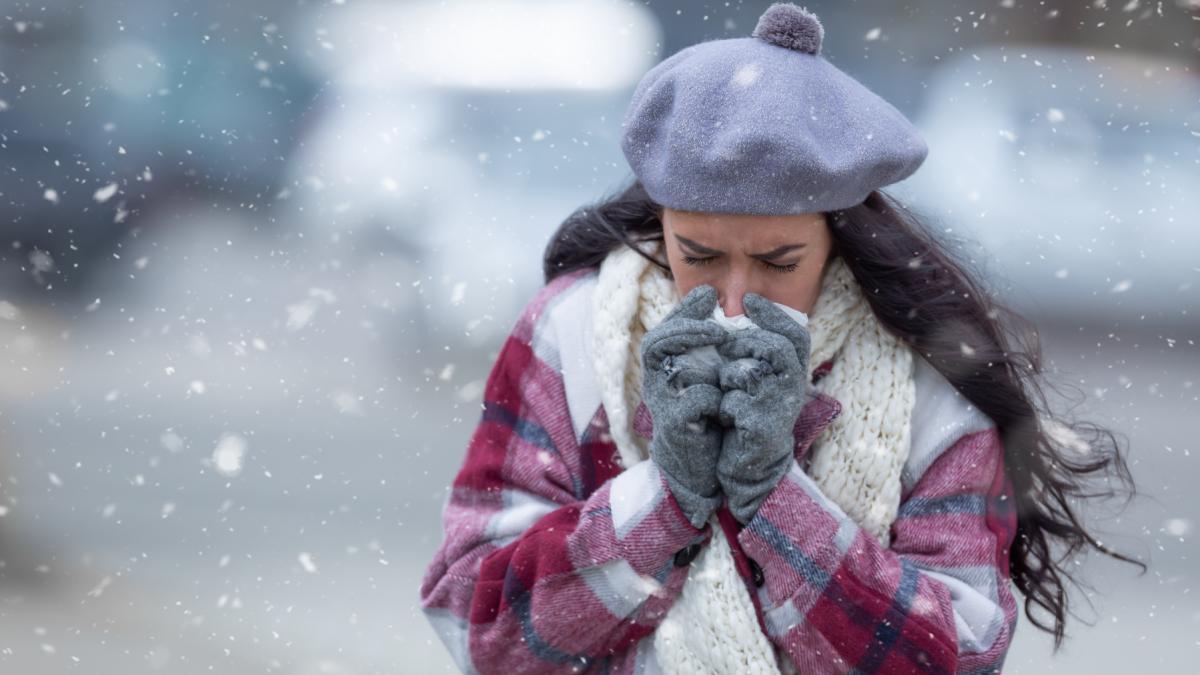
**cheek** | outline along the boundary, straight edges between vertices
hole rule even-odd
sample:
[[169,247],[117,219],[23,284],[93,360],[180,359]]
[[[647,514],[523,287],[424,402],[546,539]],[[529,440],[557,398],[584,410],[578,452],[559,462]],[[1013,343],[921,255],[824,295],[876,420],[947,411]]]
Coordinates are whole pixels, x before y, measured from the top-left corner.
[[819,273],[810,276],[805,281],[803,295],[799,309],[807,313],[811,313],[815,305],[820,293],[820,285],[821,278]]
[[824,265],[823,261],[816,264],[807,264],[803,265],[790,274],[775,276],[794,277],[785,283],[776,282],[772,287],[782,295],[786,294],[787,297],[775,297],[771,299],[809,314],[812,312],[820,293],[822,276]]
[[710,276],[706,275],[703,271],[699,271],[690,268],[683,270],[679,270],[674,273],[674,282],[679,298],[686,297],[688,293],[698,286],[706,284],[710,285],[717,289],[719,293],[723,291],[723,285],[718,277]]

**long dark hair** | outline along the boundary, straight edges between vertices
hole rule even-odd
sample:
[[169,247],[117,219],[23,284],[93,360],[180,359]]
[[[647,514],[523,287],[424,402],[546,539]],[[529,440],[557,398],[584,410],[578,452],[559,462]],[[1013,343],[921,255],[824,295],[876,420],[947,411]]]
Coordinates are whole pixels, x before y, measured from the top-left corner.
[[[1114,476],[1131,498],[1136,491],[1123,451],[1123,440],[1110,430],[1085,422],[1069,421],[1051,411],[1043,388],[1045,384],[1039,336],[1033,324],[994,299],[981,284],[976,273],[906,207],[878,189],[857,206],[825,214],[833,238],[835,255],[840,255],[854,275],[879,322],[941,372],[962,395],[995,422],[1004,443],[1006,470],[1014,486],[1018,527],[1010,552],[1010,575],[1025,597],[1025,612],[1035,626],[1054,635],[1056,651],[1062,644],[1068,607],[1067,581],[1080,585],[1065,562],[1088,547],[1146,570],[1146,564],[1110,549],[1085,529],[1076,502],[1081,499],[1113,497],[1118,491],[1103,477]],[[545,281],[581,268],[597,266],[615,247],[663,238],[661,210],[636,179],[631,185],[568,216],[548,244],[542,261]],[[639,253],[669,272],[667,264],[635,248]],[[1049,624],[1034,612],[1039,607],[1051,616]],[[1092,482],[1102,482],[1102,489],[1092,489]]]

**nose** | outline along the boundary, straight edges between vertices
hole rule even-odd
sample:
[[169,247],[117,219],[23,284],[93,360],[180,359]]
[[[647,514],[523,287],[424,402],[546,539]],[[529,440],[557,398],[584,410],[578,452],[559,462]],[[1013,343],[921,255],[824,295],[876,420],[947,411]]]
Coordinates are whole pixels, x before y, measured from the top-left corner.
[[746,284],[744,280],[735,275],[731,275],[719,289],[719,302],[725,315],[729,317],[743,314],[743,296],[746,291]]

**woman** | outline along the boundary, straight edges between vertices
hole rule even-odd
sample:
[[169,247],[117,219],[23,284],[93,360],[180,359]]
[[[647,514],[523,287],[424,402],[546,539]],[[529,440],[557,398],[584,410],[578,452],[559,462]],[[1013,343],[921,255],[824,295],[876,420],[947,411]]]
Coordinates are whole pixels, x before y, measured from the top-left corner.
[[[1086,453],[1076,451],[1084,439],[1043,412],[1036,333],[1014,331],[1018,318],[1000,310],[966,269],[902,207],[878,189],[911,175],[927,155],[925,145],[903,115],[819,56],[822,29],[815,15],[779,2],[764,12],[751,38],[700,42],[661,62],[639,82],[624,123],[623,150],[637,178],[622,194],[568,217],[545,251],[546,285],[526,307],[500,352],[484,393],[484,411],[444,510],[445,538],[421,586],[424,611],[464,671],[670,673],[1000,672],[1017,623],[1016,584],[1032,622],[1063,640],[1068,572],[1051,553],[1093,547],[1125,561],[1086,532],[1072,505],[1092,473],[1130,477],[1111,433],[1095,433]],[[741,316],[753,325],[732,331],[723,321]]]

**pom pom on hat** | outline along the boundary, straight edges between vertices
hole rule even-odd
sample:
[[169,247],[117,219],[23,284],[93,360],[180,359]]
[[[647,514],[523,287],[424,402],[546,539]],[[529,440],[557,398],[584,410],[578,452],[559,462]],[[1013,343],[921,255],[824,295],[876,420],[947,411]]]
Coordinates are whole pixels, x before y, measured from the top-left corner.
[[824,31],[816,15],[792,3],[774,3],[760,17],[752,36],[778,46],[809,54],[819,54]]

